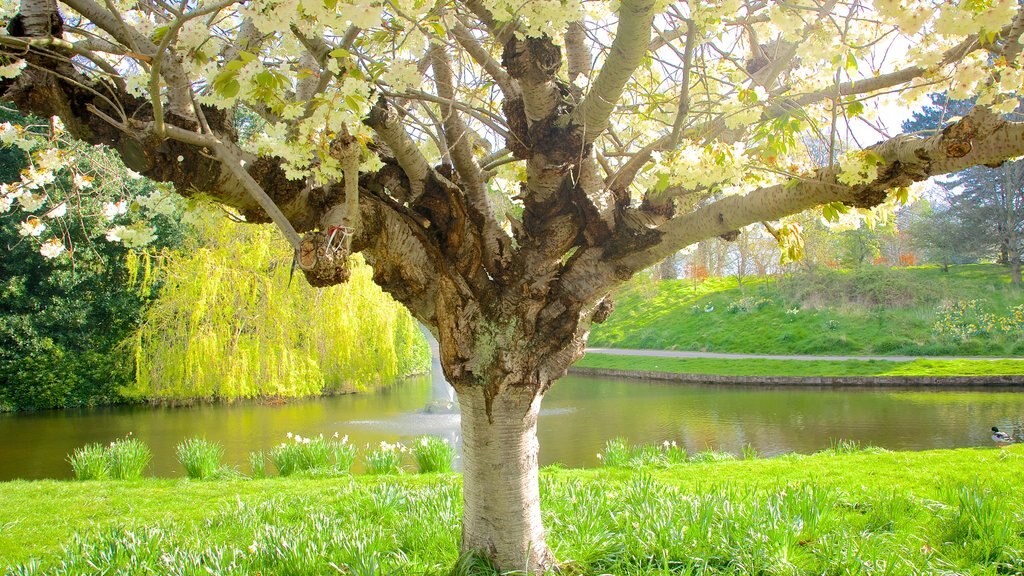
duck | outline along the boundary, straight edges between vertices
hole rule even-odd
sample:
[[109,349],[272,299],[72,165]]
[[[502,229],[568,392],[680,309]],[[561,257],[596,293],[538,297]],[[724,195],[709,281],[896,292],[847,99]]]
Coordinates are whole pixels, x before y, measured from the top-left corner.
[[991,429],[993,434],[992,435],[992,440],[997,443],[1011,443],[1015,440],[1008,434],[1004,432],[999,431],[997,427],[993,426]]

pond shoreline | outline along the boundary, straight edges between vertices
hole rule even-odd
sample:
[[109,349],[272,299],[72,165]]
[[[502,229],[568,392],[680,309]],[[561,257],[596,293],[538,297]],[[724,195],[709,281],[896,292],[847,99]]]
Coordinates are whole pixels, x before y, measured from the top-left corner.
[[569,375],[608,377],[664,381],[693,384],[739,385],[800,386],[886,387],[964,387],[969,388],[1024,387],[1024,374],[1009,375],[953,376],[799,376],[785,375],[765,376],[686,373],[646,370],[627,370],[573,366],[568,370]]

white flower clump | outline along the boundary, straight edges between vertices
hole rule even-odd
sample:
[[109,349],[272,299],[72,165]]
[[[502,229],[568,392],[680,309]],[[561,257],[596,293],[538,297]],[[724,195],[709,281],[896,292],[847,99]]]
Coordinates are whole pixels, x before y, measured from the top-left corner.
[[127,203],[125,200],[121,200],[115,203],[109,202],[104,202],[102,206],[102,214],[108,221],[126,213],[127,211]]
[[31,216],[21,223],[19,229],[19,234],[24,237],[38,237],[46,230],[46,226],[39,217]]
[[120,225],[108,230],[105,237],[109,242],[120,242],[126,246],[132,248],[141,248],[153,242],[157,237],[155,227],[148,226],[141,223],[137,223],[130,226],[126,226]]
[[65,246],[63,242],[56,238],[51,238],[41,244],[39,252],[44,257],[48,259],[52,259],[57,257],[65,251]]

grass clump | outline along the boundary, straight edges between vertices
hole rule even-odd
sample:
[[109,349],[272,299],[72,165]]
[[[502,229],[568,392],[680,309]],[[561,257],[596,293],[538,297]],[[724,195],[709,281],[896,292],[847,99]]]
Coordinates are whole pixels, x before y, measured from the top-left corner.
[[104,446],[98,443],[94,443],[75,449],[68,458],[76,480],[82,481],[89,480],[103,480],[109,478],[109,472],[106,454]]
[[299,472],[329,468],[333,450],[330,442],[321,435],[314,438],[304,437],[296,434],[288,433],[289,442],[285,442],[272,449],[268,456],[278,470],[279,475],[286,476]]
[[152,453],[149,447],[143,442],[135,438],[127,437],[111,442],[106,449],[106,456],[110,478],[118,480],[136,480],[141,478],[143,472],[152,458]]
[[665,441],[658,445],[645,445],[631,446],[621,436],[606,442],[603,452],[596,455],[604,466],[626,468],[667,467],[687,462],[687,451],[675,441]]
[[341,473],[346,474],[350,473],[351,469],[357,458],[358,450],[355,445],[350,443],[347,434],[339,439],[336,432],[334,437],[329,443],[335,462],[335,470]]
[[106,479],[123,480],[135,480],[139,479],[152,458],[152,452],[145,443],[130,436],[113,441],[106,446],[96,443],[76,449],[68,458],[77,480],[102,480]]
[[195,437],[183,441],[177,445],[176,452],[178,460],[185,469],[188,477],[192,479],[207,479],[212,477],[217,473],[221,466],[220,462],[224,452],[223,447],[218,443],[209,441],[204,438]]
[[264,478],[267,476],[266,465],[266,454],[262,451],[256,451],[249,454],[248,458],[251,474],[253,478]]
[[434,436],[425,435],[417,439],[412,446],[411,451],[420,473],[427,473],[450,472],[453,466],[456,454],[454,449],[447,440]]
[[402,473],[402,456],[408,450],[402,443],[396,443],[392,444],[382,441],[377,447],[371,448],[368,444],[364,457],[364,462],[367,474],[376,475],[393,475]]

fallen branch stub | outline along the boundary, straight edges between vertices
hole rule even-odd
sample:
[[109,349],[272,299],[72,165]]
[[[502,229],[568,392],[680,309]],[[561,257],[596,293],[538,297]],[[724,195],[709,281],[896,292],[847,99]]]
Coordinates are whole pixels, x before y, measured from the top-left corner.
[[318,231],[307,232],[302,238],[298,252],[298,264],[310,285],[317,287],[325,287],[340,284],[346,282],[350,276],[349,258],[350,254],[350,235],[347,230],[339,227],[331,227],[326,232]]

